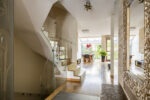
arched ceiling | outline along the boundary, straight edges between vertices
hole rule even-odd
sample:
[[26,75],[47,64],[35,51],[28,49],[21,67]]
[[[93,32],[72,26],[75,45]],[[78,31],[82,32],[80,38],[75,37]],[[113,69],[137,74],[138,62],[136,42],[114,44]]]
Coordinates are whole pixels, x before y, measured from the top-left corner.
[[[92,6],[92,10],[88,11],[84,8],[84,3],[85,5],[86,0],[62,0],[61,2],[64,7],[75,17],[78,22],[78,29],[79,35],[80,37],[89,36],[98,36],[103,35],[110,34],[110,25],[111,15],[114,7],[115,1],[116,0],[90,0]],[[84,30],[87,29],[90,31],[83,32],[82,30]]]

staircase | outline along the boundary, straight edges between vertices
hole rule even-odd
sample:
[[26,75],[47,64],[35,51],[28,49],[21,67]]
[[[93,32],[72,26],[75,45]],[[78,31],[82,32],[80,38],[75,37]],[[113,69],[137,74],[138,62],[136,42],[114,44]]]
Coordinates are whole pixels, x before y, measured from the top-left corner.
[[78,65],[77,64],[76,62],[72,62],[72,63],[68,65],[67,70],[67,80],[73,82],[83,82],[84,78],[85,78],[86,72],[80,69],[82,68]]
[[[24,43],[28,46],[35,52],[49,60],[52,61],[51,52],[51,48],[48,42],[41,32],[41,30],[40,30],[44,23],[51,9],[56,2],[58,2],[58,0],[24,0],[13,0],[14,2],[14,25],[15,35],[17,35],[20,39],[24,41]],[[32,5],[33,3],[34,5],[34,6]]]
[[75,62],[71,62],[70,59],[65,59],[61,60],[59,56],[60,56],[60,51],[57,49],[64,48],[65,50],[65,47],[61,46],[62,47],[58,47],[58,45],[59,39],[58,39],[54,37],[49,37],[51,36],[53,36],[48,33],[48,32],[43,29],[45,28],[42,28],[42,32],[45,36],[49,42],[53,50],[52,49],[53,55],[53,62],[55,66],[54,68],[55,74],[55,78],[62,78],[66,79],[67,77],[67,81],[76,82],[83,82],[86,72],[81,70],[81,67],[77,65],[77,61]]

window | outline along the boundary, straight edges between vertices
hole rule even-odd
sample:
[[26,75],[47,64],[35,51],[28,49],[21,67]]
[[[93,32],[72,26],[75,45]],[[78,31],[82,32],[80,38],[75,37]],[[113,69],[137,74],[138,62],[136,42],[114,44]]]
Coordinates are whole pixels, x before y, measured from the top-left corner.
[[110,38],[107,38],[106,41],[106,47],[107,55],[106,60],[109,61],[110,61],[111,57],[111,42]]

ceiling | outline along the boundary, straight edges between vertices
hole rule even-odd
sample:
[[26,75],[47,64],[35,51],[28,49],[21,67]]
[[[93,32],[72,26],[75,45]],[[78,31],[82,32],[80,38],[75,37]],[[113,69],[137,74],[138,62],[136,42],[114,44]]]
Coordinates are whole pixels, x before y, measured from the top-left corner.
[[[85,5],[86,0],[62,0],[62,5],[74,16],[78,22],[78,27],[79,37],[95,36],[95,37],[103,35],[107,35],[111,33],[110,32],[111,26],[110,28],[111,22],[111,15],[114,7],[115,1],[116,0],[91,0],[92,10],[88,11],[84,8],[84,3]],[[117,22],[117,17],[115,17],[115,25]],[[87,31],[82,31],[82,30],[86,30]],[[115,26],[117,26],[116,24]]]

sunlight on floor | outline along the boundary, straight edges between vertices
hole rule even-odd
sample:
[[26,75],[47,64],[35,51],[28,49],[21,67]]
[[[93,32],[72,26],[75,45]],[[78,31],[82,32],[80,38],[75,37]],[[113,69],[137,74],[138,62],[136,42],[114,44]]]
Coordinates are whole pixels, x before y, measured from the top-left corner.
[[[107,62],[101,63],[101,61],[99,60],[95,60],[93,63],[89,64],[81,64],[81,70],[85,70],[86,72],[86,76],[83,83],[82,84],[82,85],[78,83],[75,83],[67,82],[67,84],[64,90],[64,91],[68,92],[72,92],[85,94],[97,96],[100,96],[102,85],[103,84],[114,84],[118,85],[118,76],[117,78],[118,73],[119,72],[115,71],[115,77],[113,81],[111,80],[110,75],[110,71],[107,66]],[[117,65],[115,65],[115,70],[117,69]]]

